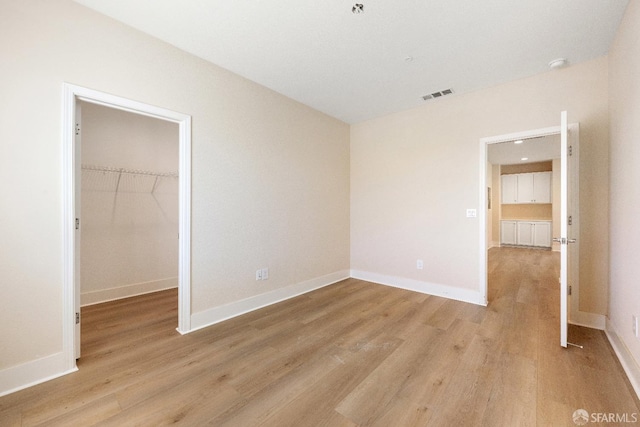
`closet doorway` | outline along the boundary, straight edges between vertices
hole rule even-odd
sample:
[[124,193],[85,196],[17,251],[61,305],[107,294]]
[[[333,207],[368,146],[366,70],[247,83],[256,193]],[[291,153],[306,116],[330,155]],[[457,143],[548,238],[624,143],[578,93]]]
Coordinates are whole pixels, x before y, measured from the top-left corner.
[[77,118],[81,118],[78,135],[81,139],[81,181],[80,208],[81,228],[80,257],[81,307],[92,305],[178,287],[178,124],[171,122],[86,102],[80,101],[77,105]]
[[69,369],[76,369],[76,360],[80,355],[80,306],[171,288],[178,287],[178,331],[185,334],[190,328],[190,116],[73,85],[65,84],[63,117],[64,179],[64,231],[65,235],[64,304],[65,319],[63,333],[64,350]]

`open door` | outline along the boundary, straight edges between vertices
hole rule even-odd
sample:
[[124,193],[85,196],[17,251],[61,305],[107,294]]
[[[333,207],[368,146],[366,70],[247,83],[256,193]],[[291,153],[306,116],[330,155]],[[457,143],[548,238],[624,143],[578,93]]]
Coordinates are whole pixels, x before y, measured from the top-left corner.
[[80,329],[81,281],[81,262],[80,258],[81,250],[81,231],[80,227],[81,223],[81,145],[81,103],[75,101],[75,122],[73,143],[74,159],[74,209],[75,223],[74,246],[74,286],[75,290],[74,295],[75,324],[74,331],[74,351],[76,360],[80,358]]
[[569,269],[571,263],[569,245],[577,241],[570,236],[570,233],[572,220],[570,211],[571,187],[569,177],[573,176],[571,168],[574,166],[570,160],[572,153],[572,148],[569,144],[569,130],[568,126],[567,111],[561,112],[561,124],[560,128],[561,140],[561,202],[560,225],[560,236],[553,239],[560,244],[561,265],[560,268],[560,345],[567,348],[568,338],[568,324],[569,292]]

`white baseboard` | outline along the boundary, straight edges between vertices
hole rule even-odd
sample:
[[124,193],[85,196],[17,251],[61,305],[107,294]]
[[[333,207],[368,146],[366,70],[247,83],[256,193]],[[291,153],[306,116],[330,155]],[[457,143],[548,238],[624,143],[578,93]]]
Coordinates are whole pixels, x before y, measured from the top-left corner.
[[151,281],[138,283],[90,292],[81,293],[81,306],[86,306],[135,296],[178,287],[178,277],[172,277]]
[[36,385],[67,374],[77,371],[77,367],[71,370],[66,370],[66,366],[64,354],[60,352],[29,362],[23,364],[0,370],[0,397],[35,385]]
[[191,328],[187,333],[195,331],[229,319],[300,295],[335,283],[349,278],[349,270],[343,270],[327,275],[312,279],[238,301],[209,309],[205,311],[192,314],[191,319]]
[[438,284],[399,277],[383,275],[382,274],[367,272],[356,270],[351,270],[351,277],[358,279],[389,286],[427,294],[480,305],[486,305],[482,299],[479,291],[459,288]]
[[640,366],[617,333],[612,322],[607,318],[605,332],[626,374],[639,399],[640,397]]
[[574,325],[581,326],[601,330],[606,330],[606,318],[604,315],[579,311],[577,312],[571,312],[570,317],[569,323]]

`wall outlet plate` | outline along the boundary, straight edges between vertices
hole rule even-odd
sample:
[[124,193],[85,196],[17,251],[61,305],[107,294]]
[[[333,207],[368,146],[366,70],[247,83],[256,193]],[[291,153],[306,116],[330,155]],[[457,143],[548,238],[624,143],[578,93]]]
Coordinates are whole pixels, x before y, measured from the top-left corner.
[[635,315],[632,316],[633,321],[632,326],[633,335],[637,338],[640,337],[639,332],[639,316]]
[[256,271],[256,279],[255,279],[256,281],[261,280],[262,280],[262,271],[263,270],[259,269],[257,270]]
[[476,218],[477,216],[477,210],[475,209],[467,209],[466,212],[466,217],[469,218]]
[[416,267],[418,270],[422,270],[424,267],[424,265],[423,260],[417,260]]

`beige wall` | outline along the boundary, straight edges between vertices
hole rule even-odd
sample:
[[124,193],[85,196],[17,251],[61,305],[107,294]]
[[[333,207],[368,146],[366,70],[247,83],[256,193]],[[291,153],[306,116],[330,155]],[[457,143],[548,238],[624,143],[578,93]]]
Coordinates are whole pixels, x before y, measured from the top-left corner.
[[637,257],[640,252],[640,165],[640,42],[640,2],[630,1],[628,7],[611,49],[609,58],[610,74],[611,168],[610,181],[610,233],[611,237],[610,252],[610,293],[609,316],[612,326],[635,359],[636,371],[640,363],[640,340],[632,335],[632,315],[640,315],[640,287],[638,283],[640,276],[640,264]]
[[[351,131],[351,269],[371,272],[387,277],[439,284],[466,290],[479,290],[479,224],[477,219],[465,217],[466,208],[479,208],[479,163],[478,146],[479,138],[559,125],[561,110],[568,110],[571,122],[580,122],[581,150],[581,218],[582,222],[581,251],[581,311],[606,314],[608,264],[607,209],[608,144],[607,59],[602,58],[469,94],[439,99],[422,107],[353,125]],[[424,260],[425,270],[417,270],[414,263],[419,258]]]
[[[192,309],[194,313],[333,273],[349,269],[349,126],[231,73],[67,0],[3,2],[0,26],[0,107],[4,125],[0,127],[0,193],[2,197],[0,224],[2,235],[0,254],[0,341],[11,345],[0,345],[0,370],[58,353],[62,350],[63,243],[61,110],[63,81],[192,115]],[[269,281],[255,281],[255,269],[265,267],[270,269]]]
[[[491,200],[491,209],[485,206],[486,212],[486,239],[487,247],[490,248],[492,244],[493,230],[493,210],[498,207],[493,205],[493,200]],[[491,199],[493,199],[493,165],[487,161],[486,166],[486,179],[487,187],[491,188]]]
[[[82,173],[81,300],[83,305],[178,286],[178,178],[171,176],[152,176],[90,170],[84,169]],[[84,102],[81,105],[82,117],[82,163],[88,165],[165,173],[178,173],[178,124]]]
[[543,162],[539,162],[518,164],[506,165],[501,165],[501,174],[505,174],[528,173],[537,172],[552,171],[552,161],[545,161]]
[[507,220],[507,219],[518,220],[536,219],[539,220],[552,220],[552,204],[505,204],[501,206],[501,218]]

